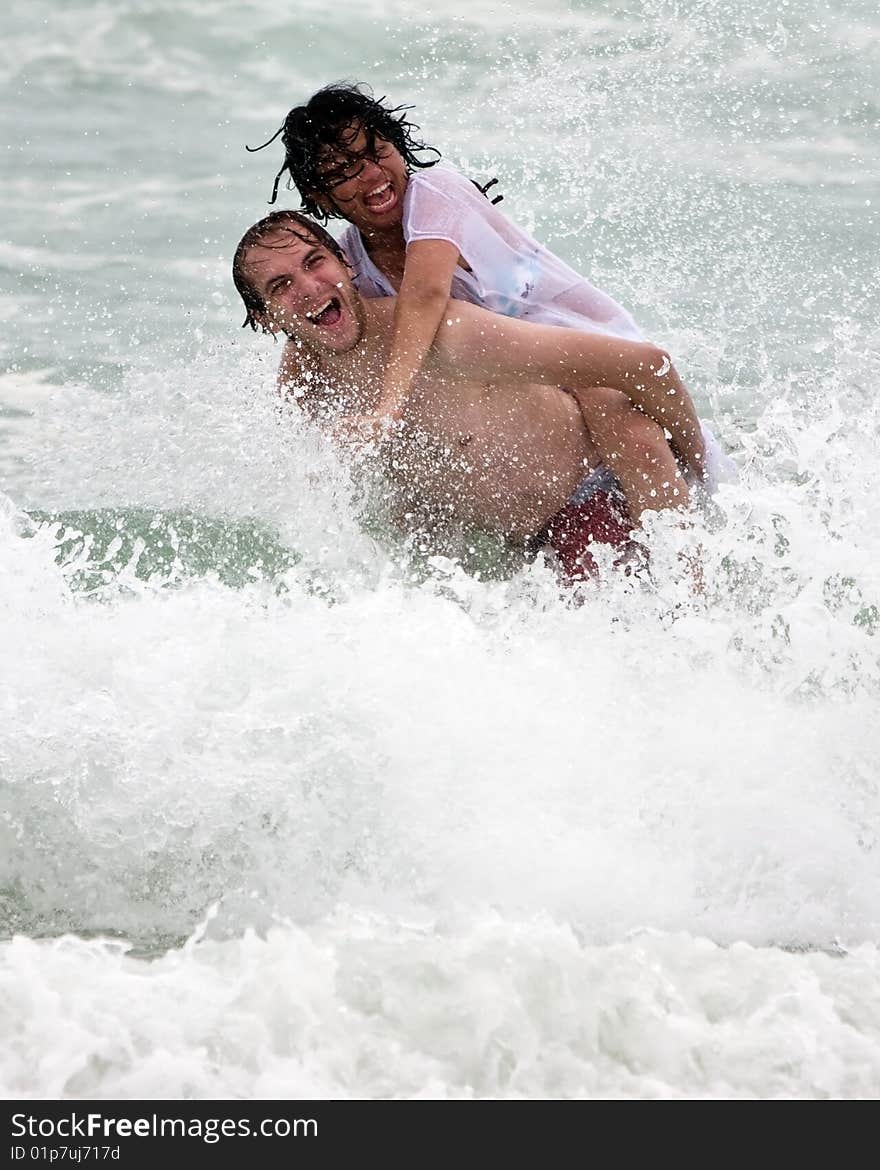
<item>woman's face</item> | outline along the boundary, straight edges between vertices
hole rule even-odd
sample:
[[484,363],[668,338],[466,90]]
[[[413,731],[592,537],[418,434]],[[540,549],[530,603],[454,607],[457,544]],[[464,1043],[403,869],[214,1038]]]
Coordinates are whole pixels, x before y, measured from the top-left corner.
[[365,233],[381,232],[398,226],[402,220],[403,202],[408,180],[405,160],[391,143],[375,134],[373,141],[373,150],[369,150],[369,140],[362,126],[354,121],[341,133],[341,148],[327,147],[319,161],[318,168],[326,184],[326,193],[316,194],[315,199],[322,208],[338,213]]

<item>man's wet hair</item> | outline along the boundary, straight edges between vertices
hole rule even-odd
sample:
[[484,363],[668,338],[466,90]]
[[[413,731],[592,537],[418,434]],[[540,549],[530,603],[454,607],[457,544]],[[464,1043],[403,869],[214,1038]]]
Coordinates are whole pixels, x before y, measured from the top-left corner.
[[[375,98],[369,86],[350,82],[338,82],[322,88],[303,105],[292,108],[278,131],[264,145],[247,150],[262,150],[280,136],[285,149],[285,162],[275,178],[270,204],[275,202],[282,177],[288,172],[288,187],[295,186],[302,200],[301,211],[324,222],[332,217],[341,217],[339,211],[323,209],[316,201],[315,195],[331,196],[333,188],[346,178],[348,169],[367,159],[376,159],[376,138],[380,137],[396,148],[409,169],[431,167],[440,160],[440,152],[420,141],[415,134],[419,127],[404,116],[413,106],[389,106],[385,97]],[[320,169],[321,160],[329,153],[340,156],[345,162],[329,173]],[[366,141],[362,150],[352,150],[352,142],[359,130],[363,130]],[[417,154],[428,151],[437,157],[421,160]]]
[[306,243],[315,243],[327,249],[333,255],[347,265],[348,261],[337,240],[320,224],[293,210],[287,209],[273,212],[248,229],[239,243],[233,259],[232,275],[235,286],[244,303],[247,315],[241,327],[250,326],[253,330],[262,329],[263,333],[271,331],[257,321],[256,314],[265,314],[266,308],[264,300],[254,287],[245,270],[245,261],[250,250],[255,247],[274,248],[284,248],[289,242],[287,236],[291,235]]

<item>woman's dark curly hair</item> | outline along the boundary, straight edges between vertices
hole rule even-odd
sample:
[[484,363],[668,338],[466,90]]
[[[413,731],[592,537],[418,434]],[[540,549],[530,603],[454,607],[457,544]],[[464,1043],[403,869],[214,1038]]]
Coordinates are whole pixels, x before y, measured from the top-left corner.
[[[402,156],[409,168],[426,168],[439,161],[440,152],[416,139],[413,132],[420,128],[403,116],[412,106],[388,107],[385,97],[376,99],[368,85],[340,82],[325,87],[313,95],[305,105],[291,109],[277,133],[260,147],[245,149],[260,150],[281,136],[285,151],[285,162],[275,179],[270,204],[275,202],[282,177],[287,171],[302,200],[301,211],[324,222],[332,216],[341,217],[339,212],[325,210],[315,200],[315,195],[330,195],[334,187],[351,175],[350,168],[367,158],[376,158],[376,136],[392,144]],[[330,172],[319,170],[321,159],[329,152],[345,161]],[[367,141],[362,151],[352,150],[352,141],[361,128]],[[438,156],[425,162],[415,156],[421,151],[429,151]]]

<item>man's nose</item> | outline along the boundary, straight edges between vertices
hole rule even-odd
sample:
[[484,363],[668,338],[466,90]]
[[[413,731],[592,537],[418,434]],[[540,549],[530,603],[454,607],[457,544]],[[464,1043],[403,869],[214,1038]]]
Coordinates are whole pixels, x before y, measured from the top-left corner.
[[299,287],[300,297],[305,303],[307,309],[311,308],[317,301],[326,296],[326,281],[321,279],[317,273],[308,272],[303,274]]

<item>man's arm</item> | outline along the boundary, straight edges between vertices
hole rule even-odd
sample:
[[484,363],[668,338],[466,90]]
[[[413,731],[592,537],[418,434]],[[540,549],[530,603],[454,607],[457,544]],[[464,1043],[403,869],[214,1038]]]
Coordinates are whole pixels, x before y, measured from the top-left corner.
[[630,400],[666,430],[687,471],[703,479],[706,453],[694,405],[665,351],[649,343],[629,341],[607,335],[538,324],[494,314],[464,302],[449,301],[446,314],[447,325],[441,325],[432,348],[435,366],[443,373],[494,382],[511,381],[557,385],[581,392],[600,386],[622,391]]

